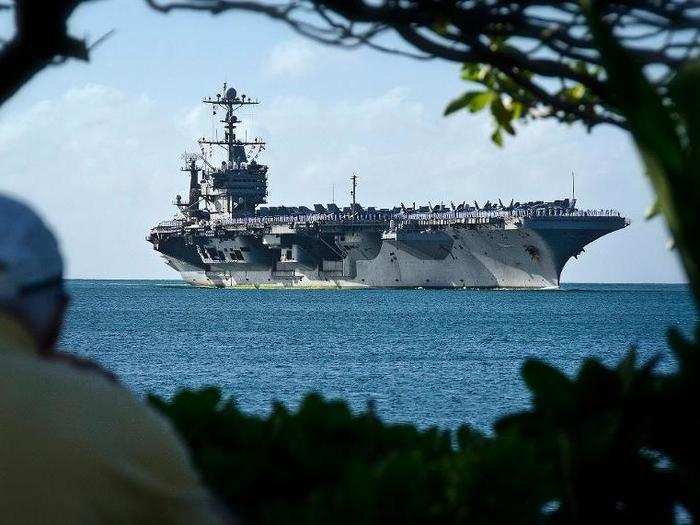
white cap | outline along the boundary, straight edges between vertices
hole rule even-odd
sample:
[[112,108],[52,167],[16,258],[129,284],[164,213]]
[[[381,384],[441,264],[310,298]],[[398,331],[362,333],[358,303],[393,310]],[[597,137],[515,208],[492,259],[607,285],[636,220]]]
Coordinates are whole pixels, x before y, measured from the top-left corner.
[[7,301],[18,297],[25,291],[60,282],[63,272],[63,263],[56,238],[41,218],[28,206],[10,197],[0,194],[0,300]]

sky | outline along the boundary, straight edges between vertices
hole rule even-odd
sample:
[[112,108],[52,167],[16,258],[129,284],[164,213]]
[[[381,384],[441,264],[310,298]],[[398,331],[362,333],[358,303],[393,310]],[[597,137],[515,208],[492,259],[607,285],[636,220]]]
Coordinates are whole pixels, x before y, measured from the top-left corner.
[[[669,236],[662,219],[643,219],[653,198],[637,154],[627,135],[613,127],[598,127],[590,134],[581,127],[539,121],[521,127],[501,150],[490,142],[491,117],[465,113],[442,117],[445,105],[468,88],[459,78],[459,65],[443,61],[418,61],[365,49],[347,51],[309,42],[279,23],[250,14],[232,13],[220,17],[188,13],[158,14],[135,0],[107,0],[82,6],[70,20],[71,33],[93,41],[114,28],[115,33],[93,52],[89,63],[73,61],[42,71],[0,110],[0,189],[30,202],[50,224],[61,241],[69,278],[178,278],[144,239],[150,226],[175,214],[174,195],[187,193],[187,177],[180,170],[184,150],[195,151],[197,138],[212,133],[212,118],[200,99],[218,93],[223,82],[264,103],[243,115],[250,133],[264,138],[269,146],[258,160],[269,165],[269,205],[308,205],[330,202],[333,190],[337,204],[349,201],[350,177],[354,171],[359,175],[358,202],[385,208],[404,202],[426,203],[501,200],[551,200],[571,195],[571,172],[576,173],[576,197],[581,208],[618,209],[632,220],[632,225],[590,244],[582,255],[566,264],[562,277],[563,282],[686,282],[675,252],[667,250]],[[0,36],[7,36],[11,26],[8,14],[0,22]]]

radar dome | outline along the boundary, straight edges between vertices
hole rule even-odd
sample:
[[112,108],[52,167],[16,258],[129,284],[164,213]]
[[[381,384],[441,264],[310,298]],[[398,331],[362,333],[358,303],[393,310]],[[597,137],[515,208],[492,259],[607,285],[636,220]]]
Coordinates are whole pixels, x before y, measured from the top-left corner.
[[235,100],[237,96],[237,93],[235,89],[234,88],[230,88],[226,91],[225,96],[225,98],[233,100]]

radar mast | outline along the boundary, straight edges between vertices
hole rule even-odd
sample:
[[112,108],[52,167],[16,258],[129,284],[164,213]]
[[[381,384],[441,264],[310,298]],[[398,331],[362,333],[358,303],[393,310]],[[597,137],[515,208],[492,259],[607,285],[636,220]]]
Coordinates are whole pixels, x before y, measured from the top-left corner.
[[350,179],[352,184],[352,188],[350,193],[352,198],[352,206],[351,210],[353,214],[353,216],[356,212],[356,200],[357,180],[358,178],[356,173],[353,173],[352,177]]
[[203,138],[198,141],[200,145],[204,144],[209,145],[217,145],[222,147],[226,150],[229,166],[233,167],[247,161],[247,156],[245,150],[245,146],[254,146],[263,149],[266,143],[257,137],[253,141],[241,140],[238,139],[235,132],[238,124],[242,122],[235,114],[235,111],[245,106],[259,105],[259,101],[248,97],[244,94],[238,94],[234,87],[228,87],[225,82],[222,90],[223,94],[217,93],[216,98],[207,97],[202,102],[213,106],[213,112],[215,115],[218,107],[222,108],[225,114],[224,118],[220,120],[225,129],[224,140],[214,140]]

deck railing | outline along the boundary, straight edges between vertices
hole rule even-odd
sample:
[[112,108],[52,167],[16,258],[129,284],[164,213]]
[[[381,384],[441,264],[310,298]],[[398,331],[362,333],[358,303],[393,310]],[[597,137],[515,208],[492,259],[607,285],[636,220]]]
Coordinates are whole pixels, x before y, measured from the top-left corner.
[[[526,210],[487,210],[428,212],[398,212],[345,214],[315,213],[309,214],[243,217],[216,219],[208,224],[218,226],[251,226],[292,225],[322,223],[345,225],[376,223],[388,223],[395,220],[397,226],[403,224],[447,224],[452,222],[481,223],[498,222],[508,219],[518,218],[537,219],[553,219],[559,217],[622,217],[618,210],[569,210],[557,208],[541,208]],[[184,220],[163,221],[156,226],[156,231],[170,231],[182,228],[184,224]]]

